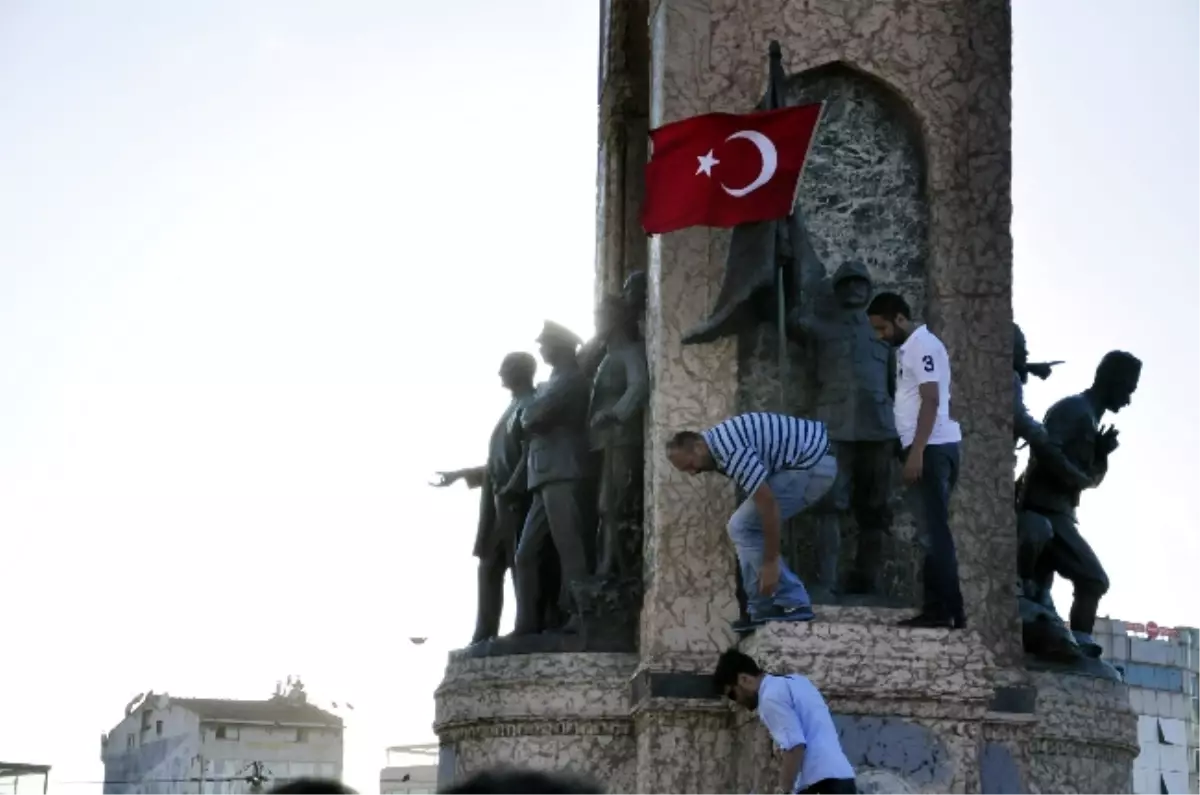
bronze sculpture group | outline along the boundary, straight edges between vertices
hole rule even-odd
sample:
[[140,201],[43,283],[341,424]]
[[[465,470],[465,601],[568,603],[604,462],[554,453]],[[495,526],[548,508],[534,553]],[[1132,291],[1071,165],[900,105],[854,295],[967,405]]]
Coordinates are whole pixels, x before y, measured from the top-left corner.
[[[597,336],[586,344],[564,327],[548,321],[538,341],[551,377],[535,388],[536,361],[527,353],[506,355],[498,374],[513,398],[497,422],[484,466],[444,473],[435,485],[446,486],[460,479],[481,490],[480,518],[474,553],[479,559],[479,603],[474,645],[498,636],[505,571],[512,571],[517,602],[514,637],[579,633],[598,595],[608,594],[627,609],[622,621],[637,620],[631,599],[640,599],[644,441],[643,416],[650,389],[641,323],[645,307],[645,276],[639,272],[629,277],[620,296],[604,297],[597,311]],[[1138,384],[1142,362],[1128,352],[1112,351],[1102,359],[1091,388],[1055,403],[1040,424],[1025,409],[1022,390],[1030,374],[1046,379],[1055,363],[1029,363],[1024,333],[1014,325],[1014,441],[1030,445],[1029,464],[1017,481],[1018,589],[1026,650],[1036,658],[1112,675],[1091,635],[1100,599],[1109,588],[1105,571],[1078,529],[1075,513],[1082,491],[1099,486],[1118,443],[1117,430],[1100,425],[1104,414],[1127,406]],[[861,263],[845,263],[829,280],[808,250],[809,285],[818,274],[826,280],[823,297],[811,310],[791,312],[786,331],[814,362],[816,417],[827,424],[839,463],[838,480],[818,518],[818,587],[832,593],[870,594],[877,591],[880,543],[891,522],[888,505],[896,438],[890,403],[894,392],[892,354],[872,333],[864,311],[872,291],[869,271]],[[843,583],[837,576],[842,519],[851,512],[859,525],[859,546]],[[1049,593],[1056,573],[1074,584],[1075,597],[1067,624],[1059,617]]]
[[[1100,660],[1101,648],[1092,637],[1099,601],[1109,588],[1108,576],[1078,527],[1076,513],[1082,491],[1099,486],[1107,473],[1109,456],[1118,448],[1118,430],[1101,424],[1105,412],[1116,413],[1129,404],[1138,385],[1142,365],[1139,359],[1126,351],[1111,351],[1102,358],[1091,386],[1083,392],[1060,400],[1049,409],[1041,425],[1031,418],[1023,405],[1022,392],[1028,373],[1048,377],[1049,367],[1029,365],[1024,335],[1018,327],[1014,329],[1014,438],[1027,440],[1031,451],[1028,465],[1016,483],[1019,596],[1025,648],[1031,654],[1045,661],[1065,664],[1115,678],[1116,672]],[[1049,595],[1055,573],[1074,585],[1074,598],[1067,625],[1062,622]]]
[[587,343],[559,324],[547,321],[538,340],[543,361],[552,368],[548,380],[533,387],[535,362],[529,354],[509,353],[501,367],[501,381],[514,397],[495,427],[486,465],[440,474],[435,486],[447,486],[459,480],[482,489],[480,519],[475,552],[480,561],[478,619],[472,645],[494,640],[498,634],[505,571],[511,571],[517,604],[513,640],[548,634],[570,636],[586,633],[631,642],[641,584],[640,560],[644,409],[650,394],[641,320],[645,305],[645,274],[631,273],[620,296],[607,296],[598,308],[596,337]]

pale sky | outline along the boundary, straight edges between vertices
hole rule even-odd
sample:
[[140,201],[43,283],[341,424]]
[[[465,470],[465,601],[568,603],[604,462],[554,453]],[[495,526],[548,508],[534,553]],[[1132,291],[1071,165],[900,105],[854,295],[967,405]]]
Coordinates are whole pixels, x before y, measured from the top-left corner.
[[[586,0],[433,3],[402,0],[208,2],[5,0],[0,3],[0,508],[4,666],[0,681],[0,758],[54,764],[56,789],[82,793],[102,778],[98,742],[140,690],[204,697],[266,697],[286,674],[302,674],[315,702],[349,701],[346,776],[352,787],[375,790],[386,744],[432,742],[432,697],[449,649],[462,645],[473,629],[475,493],[426,487],[432,470],[478,463],[504,396],[494,372],[504,352],[528,348],[546,317],[590,333],[595,216],[597,3]],[[1029,386],[1034,411],[1087,384],[1103,352],[1123,346],[1145,359],[1141,391],[1118,419],[1122,444],[1103,489],[1085,497],[1080,520],[1115,583],[1100,612],[1164,624],[1199,624],[1197,485],[1200,255],[1198,236],[1197,6],[1193,0],[1017,0],[1014,10],[1014,222],[1017,312],[1035,357],[1068,359],[1050,381]]]

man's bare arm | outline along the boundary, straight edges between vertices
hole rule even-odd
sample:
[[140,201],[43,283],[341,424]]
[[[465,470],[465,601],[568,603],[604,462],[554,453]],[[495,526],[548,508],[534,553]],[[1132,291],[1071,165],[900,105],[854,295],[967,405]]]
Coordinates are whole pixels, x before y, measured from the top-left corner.
[[930,381],[919,385],[920,406],[918,411],[917,424],[912,448],[914,452],[923,453],[931,436],[936,421],[940,400],[940,393],[937,381]]
[[791,793],[795,792],[796,781],[802,768],[806,750],[806,746],[802,744],[782,753],[782,761],[780,769],[779,788],[782,793]]

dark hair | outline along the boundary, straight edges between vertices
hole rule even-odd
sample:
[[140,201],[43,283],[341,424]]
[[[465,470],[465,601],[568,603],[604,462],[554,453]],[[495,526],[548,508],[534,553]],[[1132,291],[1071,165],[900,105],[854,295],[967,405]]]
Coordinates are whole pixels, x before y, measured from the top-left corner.
[[444,789],[440,789],[439,793],[527,793],[539,795],[543,793],[562,793],[566,795],[598,795],[604,792],[603,788],[591,781],[578,777],[560,773],[527,769],[495,768],[477,773]]
[[1095,378],[1095,384],[1121,382],[1140,376],[1142,361],[1132,354],[1122,350],[1114,350],[1105,354],[1097,368]]
[[867,315],[881,317],[890,322],[894,321],[898,315],[908,319],[912,319],[912,311],[905,299],[897,293],[889,292],[883,292],[876,295],[869,304],[867,310]]
[[718,660],[713,676],[713,682],[714,690],[724,697],[729,687],[736,684],[738,677],[742,674],[753,676],[761,675],[763,671],[754,659],[735,648],[730,648],[723,653]]
[[339,781],[332,779],[312,777],[303,777],[291,780],[270,789],[269,793],[292,793],[308,795],[340,795],[345,794],[356,795],[356,791],[348,787]]
[[685,430],[677,432],[668,441],[666,446],[668,451],[688,446],[703,441],[703,437],[699,432]]
[[513,377],[526,379],[532,381],[537,369],[536,359],[530,354],[526,352],[514,352],[506,355],[501,365],[501,369],[511,372]]

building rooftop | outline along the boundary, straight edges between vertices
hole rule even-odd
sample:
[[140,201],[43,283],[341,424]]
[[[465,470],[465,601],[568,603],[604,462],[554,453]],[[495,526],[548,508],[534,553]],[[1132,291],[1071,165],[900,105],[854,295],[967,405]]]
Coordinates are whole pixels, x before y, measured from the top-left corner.
[[259,701],[170,697],[171,703],[184,706],[206,720],[236,722],[313,725],[343,728],[342,718],[308,703],[303,703],[280,697]]

